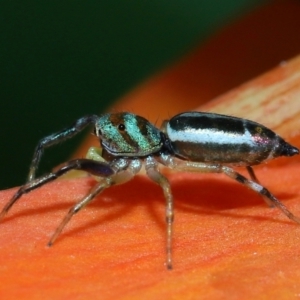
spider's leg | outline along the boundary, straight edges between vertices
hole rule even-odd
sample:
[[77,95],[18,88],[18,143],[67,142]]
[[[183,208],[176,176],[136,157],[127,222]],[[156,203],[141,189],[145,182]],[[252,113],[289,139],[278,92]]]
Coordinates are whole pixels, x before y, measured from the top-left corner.
[[271,193],[264,187],[258,183],[243,176],[229,167],[217,164],[210,164],[195,162],[187,161],[183,161],[173,157],[167,154],[168,155],[161,155],[159,162],[169,167],[177,170],[186,171],[218,173],[223,173],[235,180],[243,184],[264,197],[268,199],[267,203],[270,203],[280,209],[287,217],[296,222],[300,224],[300,219],[292,214],[281,201],[280,201]]
[[[261,184],[260,183],[257,177],[254,172],[253,168],[251,166],[247,166],[246,168],[250,176],[251,180],[257,183],[257,184]],[[262,195],[263,200],[264,200],[269,207],[273,207],[275,206],[273,202],[272,201],[271,202],[269,198],[264,195]]]
[[112,177],[107,177],[109,178],[104,178],[97,184],[93,187],[87,196],[83,198],[80,202],[76,203],[69,211],[55,231],[48,243],[48,246],[52,246],[53,244],[64,228],[73,216],[73,215],[77,213],[90,202],[100,193],[105,189],[109,187],[113,184]]
[[166,211],[167,233],[167,246],[166,250],[167,254],[167,268],[172,270],[172,237],[173,231],[174,211],[173,198],[170,186],[168,179],[161,174],[158,169],[157,164],[154,158],[149,156],[146,160],[146,164],[145,166],[148,177],[161,186],[163,190],[166,201]]
[[297,217],[293,215],[281,201],[280,201],[271,193],[264,187],[258,183],[252,180],[250,180],[240,174],[229,167],[225,166],[222,166],[221,169],[222,172],[231,178],[245,185],[251,189],[269,200],[270,203],[280,209],[287,217],[296,222],[300,224],[300,218]]
[[102,178],[98,184],[96,184],[86,196],[72,207],[62,221],[55,231],[48,244],[50,247],[60,234],[64,228],[74,215],[77,213],[89,203],[100,193],[105,189],[109,187],[114,184],[121,184],[130,180],[139,172],[142,165],[141,160],[136,159],[129,161],[122,158],[114,160],[111,164],[112,168],[116,170],[114,174],[105,178]]
[[89,115],[79,119],[70,127],[62,130],[56,133],[50,135],[41,139],[35,149],[32,161],[30,167],[27,182],[31,181],[35,178],[35,174],[44,149],[61,142],[74,136],[78,133],[82,131],[85,127],[91,124],[95,124],[99,117],[96,115]]
[[102,177],[108,177],[114,174],[115,171],[108,163],[95,161],[88,159],[76,159],[70,161],[63,166],[55,172],[48,174],[33,180],[20,187],[18,191],[14,195],[9,202],[5,205],[0,214],[0,220],[2,219],[18,199],[23,195],[32,191],[44,185],[45,184],[54,180],[71,170],[82,170],[97,176]]
[[246,168],[250,176],[251,180],[259,184],[259,181],[252,167],[251,166],[247,166]]
[[218,173],[222,172],[220,167],[222,166],[220,164],[210,163],[196,162],[183,160],[173,156],[169,154],[162,153],[157,159],[157,161],[169,168],[179,171],[187,172],[191,172],[212,173]]

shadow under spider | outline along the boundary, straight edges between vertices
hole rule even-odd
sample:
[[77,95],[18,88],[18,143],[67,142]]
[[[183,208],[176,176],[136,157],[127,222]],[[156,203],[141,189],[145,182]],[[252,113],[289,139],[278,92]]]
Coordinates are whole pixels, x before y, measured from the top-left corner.
[[[202,177],[198,179],[186,180],[172,180],[171,187],[174,199],[174,205],[177,211],[179,210],[190,213],[202,215],[206,214],[224,216],[241,219],[246,218],[256,220],[277,222],[275,223],[293,224],[293,222],[287,219],[283,221],[270,217],[266,217],[232,213],[227,210],[238,208],[249,207],[260,205],[263,209],[269,209],[259,194],[236,182],[215,178],[203,179]],[[134,208],[141,205],[145,207],[150,217],[164,233],[166,227],[164,211],[163,209],[165,202],[162,189],[144,176],[137,176],[132,180],[126,184],[111,187],[106,190],[95,198],[85,209],[109,210],[109,213],[105,212],[103,216],[90,220],[86,220],[68,230],[68,224],[55,244],[59,242],[61,238],[70,236],[73,234],[89,228],[99,226],[103,223],[109,222],[123,216],[131,213]],[[68,200],[68,203],[55,203],[42,207],[26,209],[15,214],[13,212],[2,221],[6,222],[18,217],[39,214],[43,214],[47,212],[61,210],[65,211],[65,215],[75,202],[70,203]],[[295,195],[284,192],[277,196],[279,200],[291,198]],[[70,223],[75,223],[76,219],[76,215],[74,215]],[[108,202],[100,199],[107,198],[112,199]],[[97,182],[91,181],[90,188]],[[162,206],[158,209],[157,205],[158,201]],[[61,220],[59,217],[57,223],[57,227]]]

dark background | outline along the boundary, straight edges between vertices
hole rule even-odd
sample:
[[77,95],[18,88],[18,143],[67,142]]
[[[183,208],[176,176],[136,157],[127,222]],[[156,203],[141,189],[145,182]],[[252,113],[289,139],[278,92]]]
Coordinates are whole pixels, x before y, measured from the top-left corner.
[[[33,151],[39,139],[71,124],[76,119],[86,114],[101,112],[115,100],[154,73],[173,62],[178,58],[203,41],[214,32],[237,17],[265,1],[259,0],[177,0],[125,1],[119,0],[111,1],[79,0],[55,1],[9,1],[0,1],[0,123],[1,152],[0,158],[1,172],[0,189],[16,186],[25,182]],[[66,159],[79,139],[47,151],[43,161],[43,168],[48,170]]]

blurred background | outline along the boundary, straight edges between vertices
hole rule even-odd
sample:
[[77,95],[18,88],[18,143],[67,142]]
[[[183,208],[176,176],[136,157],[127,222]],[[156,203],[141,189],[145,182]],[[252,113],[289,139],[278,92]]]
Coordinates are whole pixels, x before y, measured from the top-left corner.
[[[25,182],[34,149],[38,141],[43,137],[70,125],[78,118],[87,114],[100,113],[109,108],[111,104],[153,75],[170,66],[183,56],[206,44],[210,37],[222,32],[223,28],[262,8],[266,12],[266,7],[275,2],[283,4],[287,3],[299,6],[299,1],[219,0],[128,1],[115,0],[111,1],[69,1],[49,1],[19,0],[11,1],[5,0],[1,2],[0,19],[0,102],[1,142],[0,159],[1,171],[0,189],[16,186]],[[48,170],[67,159],[83,137],[82,135],[76,139],[47,150],[42,160],[41,172]],[[299,42],[294,48],[287,45],[289,50],[283,60],[299,52]],[[280,56],[269,61],[265,67],[271,67],[279,62]],[[242,80],[248,79],[257,74],[253,71],[246,74]],[[218,47],[215,56],[222,55],[222,47]],[[241,33],[242,38],[246,40],[251,37]],[[292,29],[295,16],[289,20]],[[278,31],[272,31],[269,35],[277,35]],[[153,103],[142,103],[146,107]],[[221,89],[215,93],[226,91]],[[272,22],[277,23],[276,17]],[[277,11],[278,17],[282,13]],[[237,43],[243,43],[242,39]],[[254,52],[253,57],[258,54]]]

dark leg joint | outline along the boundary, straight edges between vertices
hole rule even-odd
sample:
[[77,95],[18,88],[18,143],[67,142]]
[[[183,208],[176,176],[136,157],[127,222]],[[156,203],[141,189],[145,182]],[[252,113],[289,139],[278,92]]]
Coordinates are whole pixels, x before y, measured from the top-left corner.
[[59,170],[56,172],[57,176],[60,176],[69,171],[73,169],[85,171],[93,175],[101,177],[108,177],[114,174],[115,173],[108,163],[95,161],[96,160],[86,159],[77,159],[69,161],[65,166],[64,166]]
[[240,174],[236,174],[236,175],[235,179],[239,182],[243,184],[247,181],[247,179],[241,175]]

